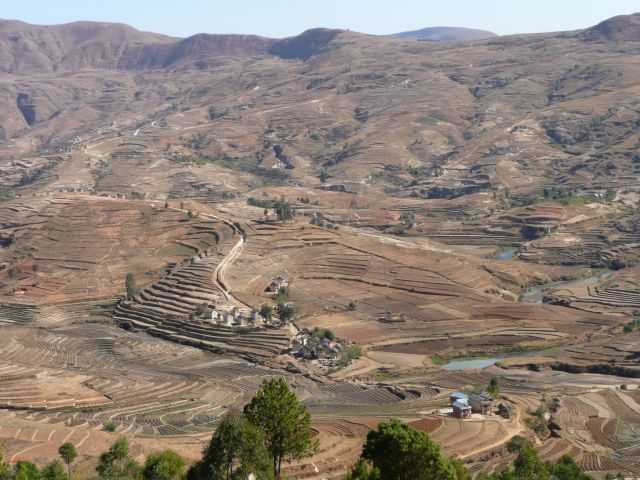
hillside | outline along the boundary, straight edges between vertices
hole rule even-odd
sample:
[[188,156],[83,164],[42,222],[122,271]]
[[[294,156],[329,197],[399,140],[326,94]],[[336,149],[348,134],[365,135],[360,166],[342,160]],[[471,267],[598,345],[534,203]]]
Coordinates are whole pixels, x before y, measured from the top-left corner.
[[640,12],[632,15],[623,15],[614,17],[603,22],[589,29],[585,33],[585,37],[593,40],[604,39],[612,41],[621,42],[627,41],[634,42],[640,41]]
[[336,35],[339,31],[324,29],[310,30],[297,37],[279,40],[250,35],[225,35],[199,34],[183,39],[177,39],[158,34],[142,32],[126,25],[91,22],[77,22],[63,25],[47,26],[32,25],[17,21],[0,20],[0,72],[18,75],[59,72],[74,72],[85,69],[132,70],[154,69],[188,65],[199,68],[206,68],[210,60],[220,57],[247,57],[270,55],[293,59],[305,59],[320,49]]
[[[310,411],[319,444],[318,454],[285,465],[287,476],[307,480],[342,479],[358,457],[368,431],[386,417],[402,418],[429,432],[447,454],[461,459],[475,475],[499,470],[514,459],[504,446],[515,434],[531,439],[545,463],[569,455],[597,479],[611,473],[638,474],[638,444],[640,367],[640,40],[637,15],[613,18],[585,30],[460,40],[468,31],[430,31],[439,42],[318,28],[284,39],[203,33],[182,39],[141,32],[126,26],[84,22],[50,27],[0,21],[0,309],[0,416],[6,461],[52,459],[62,442],[72,441],[80,451],[74,472],[93,470],[98,455],[120,434],[130,439],[136,458],[171,447],[195,461],[225,413],[243,408],[265,377],[284,376]],[[498,379],[500,400],[463,421],[447,413],[453,392],[473,391]]]
[[408,38],[427,41],[435,41],[439,42],[452,41],[470,41],[487,39],[498,36],[494,33],[489,31],[476,29],[457,27],[431,27],[423,29],[398,33],[389,36],[399,38]]

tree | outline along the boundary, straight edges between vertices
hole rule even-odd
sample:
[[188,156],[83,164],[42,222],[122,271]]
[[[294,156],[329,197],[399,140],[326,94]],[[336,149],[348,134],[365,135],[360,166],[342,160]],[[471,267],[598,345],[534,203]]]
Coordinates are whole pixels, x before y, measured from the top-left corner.
[[44,467],[41,472],[41,478],[44,480],[67,480],[68,478],[64,468],[62,464],[59,460],[55,460]]
[[261,429],[265,433],[266,446],[272,460],[274,477],[279,480],[283,461],[302,458],[313,454],[317,448],[317,443],[313,438],[310,415],[306,408],[300,403],[294,393],[283,378],[275,378],[264,381],[259,391],[249,404],[245,406],[244,413],[247,419],[255,426]]
[[518,479],[525,480],[548,480],[550,476],[543,462],[541,462],[534,448],[529,445],[525,445],[521,450],[518,456],[514,462],[515,472]]
[[550,468],[552,476],[556,480],[592,480],[592,477],[582,472],[571,456],[565,455],[554,465]]
[[438,445],[430,439],[426,433],[420,432],[396,420],[380,424],[377,430],[368,433],[361,458],[370,462],[372,466],[378,469],[380,473],[380,477],[386,480],[401,480],[405,479],[420,480],[458,480],[458,468],[446,457],[442,454]]
[[329,175],[327,171],[325,170],[321,170],[319,175],[319,179],[322,184],[323,184],[329,179]]
[[294,218],[294,213],[290,203],[283,198],[275,202],[273,207],[276,214],[280,222],[285,222],[290,220]]
[[289,297],[289,291],[288,287],[281,286],[278,290],[275,300],[277,304],[281,304],[286,303]]
[[525,440],[511,447],[518,448],[519,453],[513,465],[514,468],[509,468],[501,472],[489,476],[487,480],[551,480],[551,475],[548,467],[540,460],[534,448],[529,442]]
[[41,474],[37,466],[31,462],[27,461],[18,461],[15,466],[14,471],[13,480],[41,480]]
[[246,479],[252,474],[261,480],[271,479],[273,474],[269,454],[265,446],[265,437],[263,432],[240,414],[229,414],[222,420],[204,453],[202,461],[197,463],[189,472],[188,480],[217,480]]
[[184,475],[186,464],[183,458],[176,453],[170,450],[165,451],[157,454],[153,454],[148,457],[145,463],[143,471],[143,478],[146,480],[181,480]]
[[267,321],[271,321],[273,316],[273,307],[269,305],[265,304],[264,303],[261,307],[259,312],[262,317]]
[[280,303],[278,306],[278,314],[281,320],[285,322],[290,322],[295,318],[296,312],[294,305],[285,303]]
[[100,478],[106,480],[121,480],[138,478],[140,473],[140,467],[137,462],[129,457],[129,446],[128,441],[124,436],[115,442],[109,449],[100,456],[98,465],[96,468]]
[[488,393],[495,399],[499,398],[500,392],[500,388],[498,380],[495,376],[490,381],[490,382],[487,388],[487,393]]
[[125,284],[126,290],[126,295],[129,300],[133,299],[137,293],[137,291],[135,283],[135,279],[132,273],[130,273],[130,272],[126,274]]
[[4,457],[1,449],[0,452],[0,480],[7,480],[11,479],[12,476],[11,467],[9,464],[4,461]]
[[71,479],[71,465],[77,457],[77,452],[75,446],[71,443],[68,442],[63,444],[59,447],[58,453],[63,460],[67,466],[68,478]]
[[380,480],[380,473],[375,467],[371,467],[367,462],[360,458],[351,471],[347,476],[345,480]]
[[519,435],[516,435],[507,442],[506,446],[509,453],[518,453],[525,447],[530,445],[529,441],[525,438]]

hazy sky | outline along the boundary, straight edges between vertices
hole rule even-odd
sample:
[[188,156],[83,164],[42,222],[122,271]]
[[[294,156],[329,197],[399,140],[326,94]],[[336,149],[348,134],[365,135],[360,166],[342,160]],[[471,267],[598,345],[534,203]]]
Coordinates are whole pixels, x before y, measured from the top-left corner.
[[640,11],[640,0],[19,0],[15,1],[1,0],[0,17],[41,24],[63,23],[78,20],[90,20],[127,23],[141,29],[178,36],[188,36],[198,32],[217,33],[251,33],[276,37],[293,35],[312,27],[335,27],[375,34],[393,33],[433,26],[460,26],[487,29],[502,34],[557,31],[585,28],[611,16]]

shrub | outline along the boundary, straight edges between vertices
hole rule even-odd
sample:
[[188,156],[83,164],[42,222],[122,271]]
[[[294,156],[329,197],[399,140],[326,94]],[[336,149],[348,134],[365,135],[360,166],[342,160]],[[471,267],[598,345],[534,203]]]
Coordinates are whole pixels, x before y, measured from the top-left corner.
[[109,421],[105,423],[104,422],[103,429],[104,431],[112,433],[116,431],[117,427],[115,423],[113,421]]

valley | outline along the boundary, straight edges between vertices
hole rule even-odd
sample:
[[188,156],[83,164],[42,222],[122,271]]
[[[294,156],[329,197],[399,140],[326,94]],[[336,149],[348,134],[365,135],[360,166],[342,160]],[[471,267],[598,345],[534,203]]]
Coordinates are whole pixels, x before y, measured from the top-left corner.
[[[7,461],[30,460],[42,465],[67,440],[79,449],[79,471],[90,472],[100,454],[120,435],[128,436],[135,459],[169,447],[194,462],[225,414],[243,408],[266,378],[284,377],[310,412],[320,450],[313,456],[283,466],[292,479],[343,479],[357,459],[368,431],[388,418],[398,418],[433,437],[448,455],[461,459],[475,475],[497,471],[516,457],[505,445],[516,435],[530,439],[545,462],[569,454],[596,479],[611,473],[640,474],[639,436],[640,266],[640,26],[635,15],[613,19],[581,31],[500,37],[472,31],[461,41],[430,41],[409,36],[386,37],[318,28],[287,39],[204,34],[180,40],[119,25],[83,23],[46,27],[0,20],[0,329],[0,435]],[[491,410],[456,419],[451,402],[453,392],[480,393],[495,377],[501,388]]]

